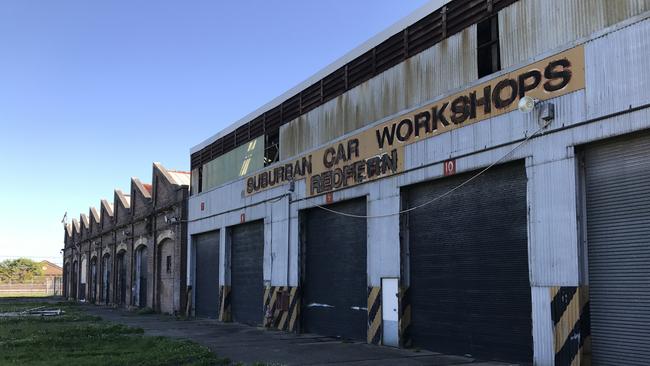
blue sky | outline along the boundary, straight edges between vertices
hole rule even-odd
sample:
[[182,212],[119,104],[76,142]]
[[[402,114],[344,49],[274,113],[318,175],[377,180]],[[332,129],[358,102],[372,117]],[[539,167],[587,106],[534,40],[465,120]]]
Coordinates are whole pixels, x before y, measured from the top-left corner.
[[252,1],[169,1],[3,0],[0,4],[0,218],[0,260],[17,256],[40,257],[60,262],[63,233],[60,221],[64,212],[76,217],[103,198],[113,199],[113,188],[129,189],[131,175],[150,181],[152,161],[159,161],[171,169],[189,170],[189,148],[276,97],[424,4],[426,0],[396,1],[392,0]]

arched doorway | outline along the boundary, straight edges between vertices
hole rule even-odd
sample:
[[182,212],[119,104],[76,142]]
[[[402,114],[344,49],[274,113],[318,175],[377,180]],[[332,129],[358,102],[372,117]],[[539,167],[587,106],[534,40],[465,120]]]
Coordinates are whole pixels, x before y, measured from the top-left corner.
[[174,257],[173,252],[174,246],[172,240],[166,239],[159,244],[158,269],[158,301],[161,313],[174,314]]
[[126,305],[127,274],[126,267],[126,252],[127,251],[123,250],[118,253],[116,259],[117,269],[117,297],[118,295],[117,303],[122,306]]
[[75,260],[73,263],[72,276],[71,287],[71,297],[74,299],[78,299],[77,295],[78,281],[78,270],[79,266],[78,265],[78,261]]
[[142,245],[136,250],[135,265],[135,282],[134,301],[134,305],[141,307],[147,307],[147,263],[148,251],[146,246]]
[[109,304],[110,300],[110,293],[111,263],[111,259],[109,254],[105,254],[102,260],[102,299],[105,304]]
[[90,275],[88,283],[89,289],[89,295],[91,303],[96,303],[97,299],[97,257],[92,257],[90,264]]
[[86,299],[87,281],[87,266],[88,262],[85,256],[84,257],[81,262],[81,266],[80,270],[81,276],[80,275],[79,295],[79,299],[83,301],[87,300]]

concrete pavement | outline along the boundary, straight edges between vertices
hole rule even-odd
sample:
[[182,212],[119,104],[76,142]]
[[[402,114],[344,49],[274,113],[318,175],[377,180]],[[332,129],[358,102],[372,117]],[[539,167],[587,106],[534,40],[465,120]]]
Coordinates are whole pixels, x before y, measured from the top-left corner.
[[208,347],[220,357],[226,357],[234,361],[246,363],[260,362],[281,365],[352,365],[356,366],[369,365],[442,365],[503,366],[508,364],[481,361],[465,357],[445,355],[432,352],[410,350],[341,341],[334,338],[308,334],[295,334],[247,326],[234,323],[222,323],[215,320],[207,319],[178,320],[170,316],[162,315],[140,315],[120,309],[89,305],[83,305],[84,309],[92,314],[100,316],[105,320],[130,326],[143,328],[146,335],[161,336],[191,340]]

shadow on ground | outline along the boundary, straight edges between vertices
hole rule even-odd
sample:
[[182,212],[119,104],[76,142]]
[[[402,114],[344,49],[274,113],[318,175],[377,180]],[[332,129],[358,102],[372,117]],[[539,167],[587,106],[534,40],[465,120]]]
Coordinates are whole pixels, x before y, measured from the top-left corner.
[[138,315],[124,310],[91,305],[83,305],[84,309],[91,314],[100,316],[106,320],[144,329],[146,335],[163,336],[192,340],[208,347],[220,357],[226,357],[232,360],[249,364],[260,363],[278,365],[388,365],[470,365],[474,366],[507,365],[502,363],[484,362],[465,357],[445,355],[432,352],[400,349],[357,343],[343,342],[338,339],[307,334],[295,334],[246,326],[234,323],[222,323],[215,320],[206,319],[179,320],[170,316],[153,314],[149,315]]

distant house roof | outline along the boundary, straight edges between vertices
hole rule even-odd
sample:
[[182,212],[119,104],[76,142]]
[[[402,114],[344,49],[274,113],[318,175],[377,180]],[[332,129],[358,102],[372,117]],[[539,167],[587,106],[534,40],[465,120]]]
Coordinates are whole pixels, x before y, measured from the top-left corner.
[[145,183],[142,184],[144,188],[148,191],[150,195],[152,194],[153,186],[150,184],[143,184]]
[[58,276],[62,276],[63,272],[63,271],[61,267],[46,260],[44,260],[38,263],[42,270],[44,276],[52,276],[56,277]]

